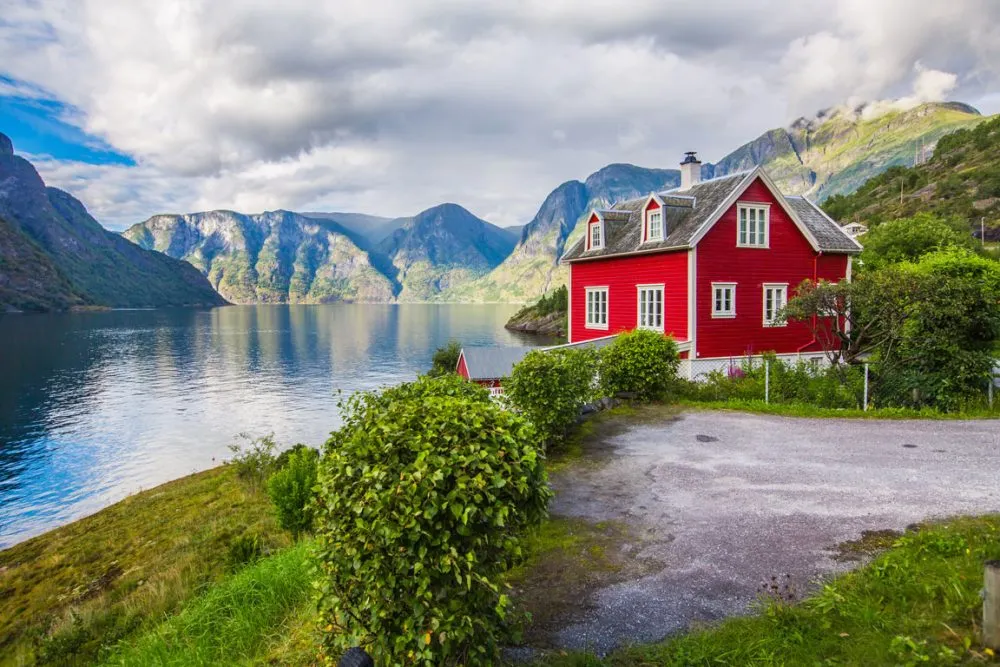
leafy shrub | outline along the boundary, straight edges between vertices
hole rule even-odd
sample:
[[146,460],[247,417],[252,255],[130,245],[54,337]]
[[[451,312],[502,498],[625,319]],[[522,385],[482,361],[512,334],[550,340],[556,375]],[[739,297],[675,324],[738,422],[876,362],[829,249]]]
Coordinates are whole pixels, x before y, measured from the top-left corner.
[[581,349],[559,349],[547,351],[531,351],[514,368],[510,377],[504,381],[504,393],[511,405],[534,425],[542,442],[547,446],[561,442],[578,419],[584,404],[592,397],[597,355],[593,350]]
[[306,445],[299,443],[290,448],[283,451],[279,454],[275,460],[274,465],[274,470],[281,470],[287,467],[292,454],[306,450],[311,450],[318,455],[319,451]]
[[975,248],[975,243],[968,230],[968,225],[965,221],[941,218],[927,213],[923,213],[909,218],[903,218],[885,222],[869,231],[863,238],[864,248],[861,258],[865,268],[874,268],[909,260],[916,260],[928,253],[944,247],[960,247],[970,249]]
[[426,377],[378,392],[356,393],[343,404],[343,426],[328,440],[320,468],[316,526],[321,620],[326,651],[330,657],[351,646],[366,646],[377,664],[472,665],[496,664],[500,645],[507,637],[509,600],[503,591],[505,571],[520,557],[524,532],[542,521],[550,495],[534,430],[524,418],[495,404],[484,389],[450,374],[436,379]]
[[240,535],[231,542],[228,549],[227,562],[229,569],[234,571],[250,563],[257,561],[265,552],[263,538],[259,534],[253,533],[249,533]]
[[268,494],[276,511],[278,523],[284,529],[292,533],[293,538],[297,540],[302,533],[310,531],[312,527],[314,514],[313,501],[317,476],[318,452],[311,448],[303,446],[299,449],[290,450],[286,464],[271,476],[267,486]]
[[275,459],[274,452],[277,446],[273,434],[254,438],[245,433],[241,433],[235,443],[231,444],[229,448],[233,455],[229,463],[235,466],[238,477],[254,491],[262,489],[275,468]]
[[602,350],[600,357],[599,373],[602,392],[606,395],[632,394],[637,399],[643,401],[657,400],[665,398],[670,388],[676,381],[679,359],[677,347],[673,339],[649,330],[636,330],[618,336],[612,344]]
[[462,347],[458,341],[452,340],[446,346],[437,348],[432,357],[432,366],[427,375],[434,377],[438,377],[444,375],[456,373],[458,361],[461,353]]

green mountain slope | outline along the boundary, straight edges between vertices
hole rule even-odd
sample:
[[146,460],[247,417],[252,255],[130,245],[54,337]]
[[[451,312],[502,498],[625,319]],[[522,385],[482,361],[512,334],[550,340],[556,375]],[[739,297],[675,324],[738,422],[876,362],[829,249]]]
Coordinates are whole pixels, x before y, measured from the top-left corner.
[[0,309],[42,310],[59,309],[80,305],[119,307],[149,307],[195,305],[217,305],[225,303],[199,272],[189,265],[157,253],[144,250],[118,235],[106,230],[88,214],[84,206],[69,194],[46,186],[30,162],[14,154],[10,140],[0,133],[0,258]]
[[393,299],[393,283],[375,266],[369,253],[360,247],[351,232],[330,219],[310,218],[288,211],[274,211],[251,216],[226,210],[184,215],[159,215],[130,227],[123,235],[139,245],[188,262],[206,275],[213,286],[229,300],[238,303],[322,303],[338,301],[383,302]]
[[987,240],[1000,241],[1000,163],[996,160],[1000,152],[1000,116],[971,128],[961,130],[945,137],[938,142],[932,157],[926,162],[914,167],[895,167],[869,180],[853,194],[828,198],[823,206],[829,215],[842,222],[859,221],[870,225],[891,219],[910,216],[921,211],[968,220],[972,232],[978,234],[981,221],[986,228]]

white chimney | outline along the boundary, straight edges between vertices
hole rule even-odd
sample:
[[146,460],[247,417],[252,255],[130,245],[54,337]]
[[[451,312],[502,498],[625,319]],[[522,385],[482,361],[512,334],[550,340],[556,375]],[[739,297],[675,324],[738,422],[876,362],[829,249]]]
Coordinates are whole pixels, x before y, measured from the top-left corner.
[[699,183],[701,179],[701,163],[696,157],[696,152],[690,150],[680,165],[681,179],[680,190],[684,191]]

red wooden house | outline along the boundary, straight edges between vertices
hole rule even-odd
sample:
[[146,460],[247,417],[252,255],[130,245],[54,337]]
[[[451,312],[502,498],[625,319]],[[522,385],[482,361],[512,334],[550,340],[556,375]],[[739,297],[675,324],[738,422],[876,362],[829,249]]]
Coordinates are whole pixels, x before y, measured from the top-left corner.
[[584,236],[561,257],[569,266],[569,341],[574,343],[642,327],[673,335],[682,351],[682,373],[691,378],[712,369],[722,369],[741,358],[771,351],[783,356],[823,357],[807,323],[779,320],[778,313],[803,279],[850,280],[852,258],[862,247],[807,198],[783,195],[762,168],[700,182],[700,164],[691,152],[681,165],[682,185],[677,189],[618,203],[610,209],[591,211]]

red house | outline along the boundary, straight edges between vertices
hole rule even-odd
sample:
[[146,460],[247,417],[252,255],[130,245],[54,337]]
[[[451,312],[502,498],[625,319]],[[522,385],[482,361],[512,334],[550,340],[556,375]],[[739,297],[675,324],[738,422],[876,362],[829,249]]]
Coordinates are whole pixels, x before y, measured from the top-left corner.
[[735,360],[773,350],[781,356],[821,358],[822,353],[807,323],[778,321],[777,314],[804,279],[837,281],[851,276],[852,256],[861,251],[861,246],[807,198],[783,195],[762,168],[700,182],[700,164],[691,152],[681,165],[681,188],[615,204],[610,210],[592,210],[584,236],[561,257],[569,266],[569,341],[575,343],[637,328],[647,328],[674,336],[681,350],[683,375],[694,377],[709,370],[725,368]]

